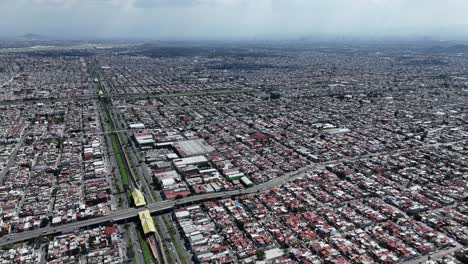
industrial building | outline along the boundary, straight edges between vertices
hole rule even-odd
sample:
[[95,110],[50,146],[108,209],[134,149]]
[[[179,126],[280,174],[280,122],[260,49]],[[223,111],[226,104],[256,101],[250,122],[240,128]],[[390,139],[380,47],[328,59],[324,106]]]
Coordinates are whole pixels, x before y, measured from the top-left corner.
[[204,139],[194,139],[192,140],[188,140],[175,142],[173,145],[180,157],[188,157],[208,154],[214,151],[214,148],[207,143]]

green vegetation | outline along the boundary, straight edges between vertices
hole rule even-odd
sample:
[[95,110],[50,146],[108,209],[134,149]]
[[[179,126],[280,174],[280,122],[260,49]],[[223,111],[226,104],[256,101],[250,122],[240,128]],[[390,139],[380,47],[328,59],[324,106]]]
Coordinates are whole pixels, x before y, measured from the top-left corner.
[[123,157],[118,146],[117,138],[113,133],[111,136],[112,147],[117,164],[118,168],[120,174],[122,179],[122,183],[124,187],[124,189],[128,190],[129,186],[129,180],[127,172],[124,164]]
[[[136,259],[134,258],[135,254],[134,248],[133,246],[133,242],[130,235],[127,235],[127,254],[129,258],[133,260],[132,263],[136,264]],[[129,225],[127,224],[125,224],[124,227],[126,231],[127,234],[129,234]]]
[[[139,174],[138,174],[135,166],[132,160],[133,159],[129,159],[128,161],[131,169],[133,173],[133,175],[136,179],[134,180],[138,180],[139,178]],[[118,139],[121,142],[126,142],[123,139],[121,134],[119,133],[117,133]],[[127,150],[123,144],[123,148],[127,157],[130,157],[130,155],[128,151]],[[116,136],[114,135],[113,135],[114,137]],[[117,138],[116,139],[117,141]]]
[[150,191],[152,196],[156,202],[160,201],[159,197],[158,197],[153,188],[150,188]]
[[132,240],[130,236],[127,236],[127,246],[128,244],[127,251],[128,257],[131,259],[133,259],[135,255],[135,252],[133,246]]
[[182,264],[186,264],[185,255],[184,257],[183,251],[175,237],[176,231],[174,230],[174,226],[171,224],[163,217],[164,224],[166,227],[170,236],[172,244],[173,244],[175,248],[180,260]]
[[128,189],[126,191],[126,197],[129,204],[129,206],[134,205],[134,203],[131,191]]
[[137,228],[137,233],[139,241],[142,251],[145,261],[145,263],[153,263],[153,256],[149,245],[147,241],[143,238],[144,236],[142,231],[141,228]]
[[114,175],[113,180],[114,184],[116,188],[117,193],[121,193],[121,189],[119,184],[118,186],[118,181],[116,177]]
[[163,243],[164,254],[169,263],[173,263],[171,254],[170,253],[165,243]]
[[[130,158],[130,154],[123,144],[123,150],[119,149],[119,141],[124,143],[123,136],[119,133],[111,133],[110,136],[112,148],[119,172],[124,190],[128,201],[132,201],[131,193],[129,189],[129,176],[125,165],[124,160],[125,156],[121,151],[125,151],[126,156]],[[152,253],[148,243],[145,239],[141,228],[136,228],[139,242],[141,247],[144,258],[146,263],[153,263],[154,261]],[[184,253],[175,236],[176,233],[173,225],[169,224],[163,216],[164,224],[169,231],[170,237],[180,259],[182,264],[186,264]],[[103,112],[104,120],[104,124],[106,131],[111,131],[115,130],[110,118],[108,110]],[[174,263],[171,255],[164,241],[161,240],[165,257],[168,263]],[[134,177],[138,180],[140,177],[132,159],[128,159],[128,164]],[[129,254],[133,259],[133,263],[135,263],[135,259],[134,257],[135,253],[132,244],[131,238],[129,236],[128,247]],[[185,94],[180,94],[168,95],[171,96],[184,96],[199,95],[199,93],[187,93]],[[226,91],[208,91],[203,94],[211,94],[226,93]],[[158,197],[151,187],[151,195],[158,201]],[[114,177],[114,182],[117,187],[116,190],[120,193],[120,188],[116,183],[117,179]],[[228,91],[228,93],[238,93],[241,91]],[[122,206],[122,200],[119,198],[119,206]],[[106,99],[100,99],[105,105]],[[156,225],[159,234],[162,234],[157,225]],[[97,87],[100,91],[100,85],[98,82]],[[125,226],[128,232],[128,225]]]
[[109,121],[109,115],[107,111],[105,111],[104,114],[104,119],[105,123],[107,123],[108,125]]
[[455,257],[460,261],[465,264],[466,263],[468,263],[468,250],[461,250],[455,253]]
[[[135,166],[133,162],[133,159],[130,158],[129,160],[131,169],[135,178],[137,179],[135,180],[139,180],[140,178]],[[129,152],[125,149],[125,150],[127,157],[131,157],[130,156]]]
[[235,220],[236,226],[242,231],[244,231],[245,227],[245,225],[243,221],[236,219]]
[[265,259],[265,251],[262,249],[257,249],[255,252],[255,254],[257,258],[257,260],[261,260],[260,261]]
[[[163,254],[165,255],[166,259],[168,262],[169,263],[174,263],[172,259],[171,255],[165,243],[163,242],[165,241],[161,241],[161,243],[163,246],[164,253]],[[161,234],[161,230],[159,229],[159,225],[156,225],[156,227],[158,234]]]
[[[119,174],[120,174],[124,191],[129,191],[129,180],[128,175],[123,162],[123,158],[119,148],[116,136],[112,133],[110,136],[112,146],[112,150],[118,166]],[[111,130],[110,120],[108,111],[104,111],[103,115],[105,123],[104,122],[105,130]],[[117,194],[118,192],[120,196],[122,191],[117,178],[114,173],[113,181],[116,188]],[[118,202],[118,206],[121,207],[123,203],[122,198],[123,197],[119,197]],[[130,201],[130,197],[127,192],[127,200]],[[114,167],[112,171],[114,172]]]

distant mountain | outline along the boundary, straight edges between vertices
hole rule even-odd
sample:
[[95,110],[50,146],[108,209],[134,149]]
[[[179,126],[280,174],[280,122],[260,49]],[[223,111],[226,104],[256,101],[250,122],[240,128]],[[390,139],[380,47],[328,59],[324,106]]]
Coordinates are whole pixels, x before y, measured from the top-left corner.
[[459,45],[455,45],[451,46],[446,49],[447,52],[456,53],[467,53],[468,51],[468,45],[464,45],[460,44]]
[[26,34],[18,37],[21,39],[28,40],[45,40],[49,38],[47,37],[42,35],[30,33]]
[[460,44],[456,44],[458,45],[452,45],[444,46],[438,45],[440,46],[434,46],[430,47],[427,51],[429,52],[438,53],[468,53],[468,45]]

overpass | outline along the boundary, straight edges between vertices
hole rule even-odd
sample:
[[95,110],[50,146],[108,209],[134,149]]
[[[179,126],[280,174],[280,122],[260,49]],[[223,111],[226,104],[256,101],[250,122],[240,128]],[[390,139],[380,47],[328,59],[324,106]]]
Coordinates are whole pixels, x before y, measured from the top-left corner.
[[209,200],[239,196],[240,195],[253,194],[258,192],[267,190],[289,180],[292,180],[302,175],[303,172],[313,168],[324,168],[325,165],[312,164],[312,165],[304,167],[296,171],[286,174],[271,181],[251,187],[247,189],[228,191],[191,196],[176,200],[166,200],[149,204],[145,207],[141,208],[128,208],[113,212],[108,215],[61,225],[57,226],[52,226],[19,233],[11,233],[0,238],[0,247],[20,242],[26,241],[30,239],[46,236],[72,232],[81,228],[93,226],[97,226],[108,223],[124,222],[129,219],[138,218],[138,211],[149,210],[151,214],[155,214],[170,210],[177,207]]
[[207,200],[216,199],[254,193],[261,189],[257,188],[252,188],[250,189],[213,193],[202,195],[192,196],[178,200],[167,200],[150,204],[145,208],[129,208],[116,211],[108,215],[90,219],[70,223],[57,226],[52,226],[19,233],[11,233],[0,238],[0,247],[5,245],[12,244],[43,236],[53,235],[72,232],[81,228],[93,226],[97,226],[108,223],[112,223],[123,222],[129,219],[137,218],[139,212],[148,209],[151,214],[156,214],[164,211],[171,210],[175,207],[203,201]]
[[109,223],[123,222],[129,219],[138,217],[138,212],[147,209],[149,210],[151,214],[155,214],[176,208],[180,206],[201,202],[208,200],[232,197],[243,195],[252,194],[268,190],[275,187],[280,186],[284,183],[302,177],[307,171],[322,170],[328,165],[337,164],[344,162],[350,162],[385,155],[397,155],[408,151],[434,147],[450,146],[459,142],[465,142],[466,139],[446,143],[426,144],[415,147],[406,148],[398,150],[391,150],[365,155],[319,163],[314,163],[301,168],[295,171],[290,172],[264,183],[246,189],[220,192],[191,196],[177,200],[167,200],[151,203],[142,208],[129,208],[113,212],[108,215],[61,225],[47,227],[25,232],[8,234],[0,238],[0,247],[7,245],[25,241],[39,237],[64,233],[72,232],[81,228]]
[[[137,218],[139,211],[148,209],[152,215],[169,210],[171,210],[176,207],[202,202],[208,200],[232,197],[243,195],[252,194],[270,189],[281,185],[286,182],[291,181],[304,175],[308,171],[325,169],[326,165],[337,164],[346,161],[350,161],[382,155],[389,153],[380,152],[369,155],[343,159],[320,163],[311,164],[294,171],[288,173],[264,183],[256,185],[250,188],[238,190],[220,192],[191,196],[176,200],[167,200],[151,203],[142,208],[129,208],[116,211],[108,215],[61,225],[47,227],[25,232],[8,234],[0,238],[0,247],[7,245],[25,241],[33,238],[64,233],[72,232],[81,228],[109,223],[123,222],[129,219]],[[399,151],[405,151],[405,149]]]

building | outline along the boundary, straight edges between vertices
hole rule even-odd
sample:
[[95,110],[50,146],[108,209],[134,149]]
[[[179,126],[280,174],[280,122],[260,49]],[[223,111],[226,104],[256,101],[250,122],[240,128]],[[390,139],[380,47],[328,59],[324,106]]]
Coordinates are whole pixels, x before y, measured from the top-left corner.
[[241,182],[247,187],[251,187],[255,185],[254,184],[248,177],[244,176],[240,178]]
[[146,202],[144,196],[141,191],[135,188],[132,193],[132,195],[134,202],[135,206],[138,207],[145,206],[146,204]]
[[140,211],[139,214],[140,221],[145,235],[146,235],[150,233],[155,233],[156,231],[155,225],[153,221],[152,217],[148,209],[143,211]]
[[188,157],[208,154],[214,151],[214,149],[212,146],[208,145],[204,139],[195,139],[191,140],[188,140],[175,142],[173,145],[180,157]]
[[150,131],[144,130],[142,131],[138,131],[134,133],[134,137],[138,145],[142,147],[145,146],[149,146],[154,144],[155,142],[153,136]]
[[145,129],[145,125],[142,123],[135,123],[133,124],[129,124],[129,128],[132,129]]

